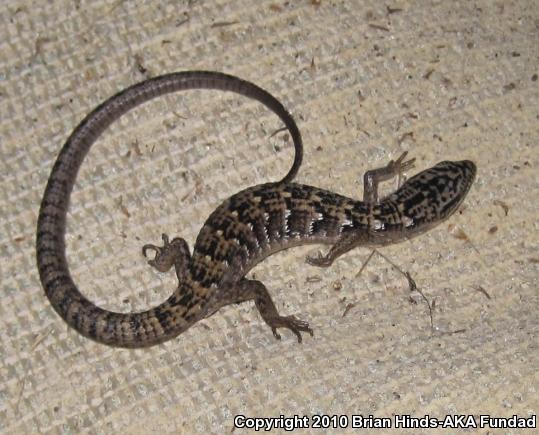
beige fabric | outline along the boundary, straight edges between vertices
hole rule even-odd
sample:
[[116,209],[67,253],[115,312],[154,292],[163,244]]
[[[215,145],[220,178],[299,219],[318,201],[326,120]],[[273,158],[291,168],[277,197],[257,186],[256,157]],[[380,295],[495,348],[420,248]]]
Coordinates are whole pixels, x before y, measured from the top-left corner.
[[[8,433],[66,433],[231,432],[234,415],[261,416],[332,414],[443,416],[451,414],[531,415],[538,412],[538,266],[539,68],[539,10],[534,1],[417,2],[337,1],[154,1],[36,2],[21,0],[2,7],[0,33],[1,275],[0,302],[0,431]],[[357,249],[326,270],[306,266],[303,258],[317,247],[299,248],[270,257],[251,273],[267,284],[282,314],[294,314],[310,322],[316,333],[299,345],[287,330],[278,343],[251,304],[227,307],[164,345],[142,350],[114,349],[89,341],[65,326],[44,297],[35,266],[34,238],[39,201],[55,157],[71,130],[92,108],[121,88],[150,76],[185,69],[221,70],[251,80],[273,93],[294,113],[305,140],[305,158],[298,180],[357,197],[362,195],[361,174],[408,150],[417,159],[416,172],[445,159],[473,159],[479,167],[478,179],[460,212],[449,221],[413,241],[385,248],[381,252],[412,275],[433,306],[434,333],[431,329],[427,305],[417,292],[410,293],[405,278],[381,257],[375,255],[360,276],[356,276],[370,251]],[[242,188],[284,176],[292,160],[291,144],[275,117],[258,104],[236,96],[200,91],[162,98],[133,111],[107,131],[85,159],[72,199],[67,232],[68,256],[73,277],[87,296],[105,308],[122,311],[140,310],[163,301],[175,286],[174,274],[160,275],[147,266],[139,250],[144,243],[159,243],[161,232],[185,237],[191,245],[206,217],[223,199]]]

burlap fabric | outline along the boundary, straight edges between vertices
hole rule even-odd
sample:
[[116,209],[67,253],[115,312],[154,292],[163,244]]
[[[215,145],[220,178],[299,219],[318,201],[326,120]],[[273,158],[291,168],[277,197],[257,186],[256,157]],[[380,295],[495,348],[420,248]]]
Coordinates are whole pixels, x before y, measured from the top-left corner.
[[[0,13],[0,162],[1,166],[0,323],[0,431],[7,433],[136,433],[243,432],[234,426],[234,416],[301,416],[330,415],[391,417],[400,415],[444,417],[450,415],[532,416],[538,409],[538,318],[539,12],[536,1],[476,2],[278,1],[29,1],[6,1]],[[436,229],[412,241],[381,249],[383,255],[414,277],[422,297],[388,261],[376,254],[358,275],[370,251],[358,248],[326,270],[307,266],[303,258],[318,247],[302,247],[272,256],[250,273],[267,284],[282,314],[294,314],[310,322],[316,333],[301,344],[285,330],[279,343],[250,303],[225,308],[169,343],[143,350],[114,349],[89,341],[67,327],[45,299],[35,265],[35,232],[38,207],[49,172],[62,143],[87,112],[115,92],[149,76],[189,69],[220,70],[253,81],[278,97],[295,116],[305,140],[305,160],[297,180],[356,197],[362,196],[362,174],[407,150],[417,159],[415,172],[446,159],[472,159],[478,166],[478,178],[460,212]],[[176,284],[173,273],[161,276],[147,266],[139,250],[144,243],[159,243],[161,232],[185,237],[191,245],[206,217],[225,198],[243,187],[281,178],[291,165],[292,145],[275,116],[253,101],[219,92],[197,91],[161,98],[130,112],[105,133],[85,160],[72,196],[67,233],[68,257],[73,277],[85,294],[101,306],[118,311],[141,310],[165,300]]]

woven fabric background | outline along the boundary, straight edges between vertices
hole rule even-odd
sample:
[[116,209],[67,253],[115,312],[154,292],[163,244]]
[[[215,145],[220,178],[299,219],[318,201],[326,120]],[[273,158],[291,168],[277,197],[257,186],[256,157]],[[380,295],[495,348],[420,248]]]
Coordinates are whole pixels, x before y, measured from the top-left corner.
[[[443,416],[461,414],[529,417],[539,411],[538,229],[539,201],[539,10],[535,1],[379,1],[273,0],[48,1],[6,0],[0,12],[0,369],[0,431],[7,433],[147,433],[232,432],[234,415],[259,416],[334,414]],[[305,140],[305,159],[297,180],[360,198],[364,171],[382,166],[405,150],[418,160],[412,174],[443,160],[472,159],[478,166],[478,178],[460,211],[448,221],[415,240],[381,249],[382,254],[411,275],[433,307],[433,330],[426,301],[389,262],[376,254],[358,275],[371,251],[356,249],[325,270],[305,265],[304,256],[317,252],[315,245],[277,253],[250,272],[268,286],[281,314],[294,314],[310,323],[316,333],[299,344],[287,330],[280,342],[275,340],[251,303],[226,307],[166,344],[139,350],[114,349],[89,341],[67,327],[45,298],[35,266],[35,232],[39,202],[56,155],[72,129],[91,109],[122,88],[156,74],[192,69],[221,70],[249,80],[272,92],[294,114]],[[292,143],[276,117],[257,103],[237,96],[209,91],[195,91],[162,97],[134,110],[113,125],[96,143],[83,164],[72,196],[67,231],[68,258],[73,277],[83,293],[102,307],[123,312],[145,309],[166,299],[176,284],[173,273],[162,275],[148,267],[140,251],[144,243],[159,243],[162,232],[187,238],[191,246],[206,217],[222,200],[242,188],[282,177],[292,162]]]

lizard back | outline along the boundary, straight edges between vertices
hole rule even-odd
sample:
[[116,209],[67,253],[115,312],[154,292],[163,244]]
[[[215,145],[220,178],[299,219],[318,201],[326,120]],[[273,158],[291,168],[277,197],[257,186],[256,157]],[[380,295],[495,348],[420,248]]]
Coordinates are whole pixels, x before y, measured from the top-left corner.
[[[442,162],[418,174],[407,181],[395,192],[378,201],[377,185],[411,167],[414,159],[404,162],[405,153],[384,167],[365,173],[364,201],[355,200],[327,190],[291,182],[300,168],[302,156],[301,136],[293,119],[279,101],[257,86],[225,74],[199,71],[171,74],[151,79],[128,88],[107,100],[88,115],[73,132],[60,152],[49,178],[39,212],[36,243],[38,269],[45,292],[55,310],[71,326],[84,335],[105,344],[126,347],[143,347],[163,342],[183,332],[199,320],[212,314],[224,305],[253,299],[263,319],[271,328],[275,337],[280,338],[276,328],[289,328],[301,342],[301,332],[313,333],[308,324],[292,316],[280,316],[265,286],[259,281],[246,279],[245,274],[260,261],[277,251],[308,243],[332,244],[327,255],[307,259],[308,264],[325,268],[341,255],[358,246],[378,246],[409,239],[440,223],[454,213],[466,195],[475,178],[476,168],[471,161]],[[186,240],[175,238],[171,241],[163,234],[164,246],[145,245],[142,251],[155,250],[157,256],[148,263],[163,272],[174,266],[179,280],[179,286],[166,301],[158,306],[139,313],[120,313],[108,311],[98,307],[81,294],[70,275],[65,254],[65,228],[69,198],[79,167],[94,141],[107,126],[128,110],[152,98],[169,92],[197,88],[217,89],[232,91],[258,100],[279,116],[292,135],[296,153],[292,167],[280,182],[263,184],[247,188],[227,199],[211,213],[197,237],[191,256]]]

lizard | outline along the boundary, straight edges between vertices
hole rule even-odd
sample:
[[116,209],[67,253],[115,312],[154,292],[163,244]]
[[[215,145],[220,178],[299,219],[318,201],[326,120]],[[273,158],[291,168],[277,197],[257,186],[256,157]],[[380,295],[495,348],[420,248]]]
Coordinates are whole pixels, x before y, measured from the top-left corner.
[[[39,210],[36,240],[36,257],[40,279],[46,295],[56,312],[72,327],[84,336],[107,345],[130,348],[153,346],[177,336],[202,319],[209,317],[225,305],[253,301],[261,316],[276,338],[280,339],[279,328],[290,329],[302,343],[302,333],[314,334],[309,324],[293,315],[281,317],[266,287],[261,281],[246,278],[246,274],[258,263],[278,251],[310,243],[331,245],[327,254],[306,258],[307,264],[327,268],[340,256],[356,247],[377,247],[410,239],[432,228],[452,215],[462,203],[475,179],[476,167],[472,161],[443,161],[406,180],[396,191],[382,198],[378,198],[378,185],[413,167],[415,159],[405,160],[407,152],[385,166],[365,172],[363,200],[357,200],[320,188],[293,182],[303,158],[303,145],[300,132],[292,116],[275,97],[252,83],[227,74],[209,71],[183,71],[150,78],[121,91],[104,102],[86,116],[74,130],[61,149],[49,177]],[[249,187],[224,200],[209,216],[197,236],[192,252],[183,238],[162,235],[163,245],[146,244],[141,249],[150,266],[163,273],[173,268],[180,284],[165,302],[141,312],[119,313],[98,307],[81,293],[70,275],[65,252],[65,230],[70,195],[80,166],[91,146],[103,131],[124,113],[157,96],[186,89],[213,89],[233,92],[257,100],[279,116],[291,135],[295,150],[294,161],[288,173],[281,180]],[[148,258],[148,252],[154,252],[153,258]]]

